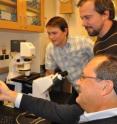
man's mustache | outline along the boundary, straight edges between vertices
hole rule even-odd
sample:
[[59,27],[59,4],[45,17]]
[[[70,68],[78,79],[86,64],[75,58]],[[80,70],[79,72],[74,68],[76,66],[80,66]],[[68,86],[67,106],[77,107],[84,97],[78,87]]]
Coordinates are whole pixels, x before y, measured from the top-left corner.
[[90,26],[85,26],[86,31],[88,29],[92,29],[92,27]]

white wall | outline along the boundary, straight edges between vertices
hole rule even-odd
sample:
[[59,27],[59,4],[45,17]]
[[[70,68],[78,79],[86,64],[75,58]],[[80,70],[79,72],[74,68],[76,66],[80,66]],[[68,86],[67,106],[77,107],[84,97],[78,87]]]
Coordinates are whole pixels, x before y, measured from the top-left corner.
[[[54,0],[45,0],[45,24],[46,24],[48,20],[52,17],[56,15],[56,1]],[[40,59],[40,64],[44,64],[45,59],[44,55],[45,57],[45,49],[49,41],[46,31],[46,27],[45,30],[45,32],[40,34],[40,39],[39,48],[41,52],[39,53]]]

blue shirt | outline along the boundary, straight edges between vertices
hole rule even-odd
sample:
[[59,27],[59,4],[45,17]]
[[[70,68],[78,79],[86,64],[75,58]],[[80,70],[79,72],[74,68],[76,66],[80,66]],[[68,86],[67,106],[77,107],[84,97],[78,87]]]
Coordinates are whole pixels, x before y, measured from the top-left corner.
[[55,46],[51,43],[49,43],[46,49],[46,53],[45,64],[46,69],[51,70],[55,70],[58,66],[62,71],[66,71],[68,72],[68,76],[67,77],[70,82],[75,87],[76,80],[78,80],[84,67],[93,56],[93,41],[91,41],[91,39],[85,37],[81,37],[81,36],[79,37],[68,37],[67,42],[61,49],[61,47]]

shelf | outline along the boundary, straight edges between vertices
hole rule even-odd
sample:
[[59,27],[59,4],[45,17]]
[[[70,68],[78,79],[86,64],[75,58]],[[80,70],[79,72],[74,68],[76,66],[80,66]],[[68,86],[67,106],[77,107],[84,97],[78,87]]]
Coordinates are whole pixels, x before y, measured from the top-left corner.
[[0,68],[0,74],[4,73],[8,73],[9,68],[7,67],[2,67],[4,68]]
[[0,0],[0,3],[10,6],[16,7],[17,6],[16,2],[15,2],[8,0]]
[[27,10],[35,13],[39,14],[39,10],[29,7],[28,6]]
[[[1,0],[0,1],[0,13],[1,11],[0,16],[1,16],[0,23],[0,29],[11,30],[23,31],[36,32],[42,32],[44,29],[44,0],[34,0],[37,2],[30,2],[31,1],[33,0]],[[34,23],[29,23],[27,22],[31,22],[31,19],[33,22]],[[30,18],[28,21],[28,17],[31,17],[33,18]],[[38,20],[39,24],[38,24],[36,20]],[[34,21],[33,21],[32,19],[34,19]],[[3,13],[6,12],[5,14]],[[29,1],[28,3],[27,1],[28,1]]]

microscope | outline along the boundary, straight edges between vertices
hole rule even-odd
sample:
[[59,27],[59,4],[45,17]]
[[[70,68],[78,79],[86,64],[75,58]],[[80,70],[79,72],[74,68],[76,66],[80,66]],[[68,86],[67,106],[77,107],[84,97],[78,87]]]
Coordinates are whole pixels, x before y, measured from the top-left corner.
[[35,49],[34,45],[30,42],[26,42],[17,40],[12,40],[11,43],[11,50],[10,55],[11,55],[10,57],[9,70],[6,82],[8,84],[14,85],[15,86],[15,90],[21,92],[22,86],[22,85],[18,80],[17,82],[18,78],[24,77],[22,78],[26,78],[30,77],[31,73],[31,63],[33,58],[35,54]]

